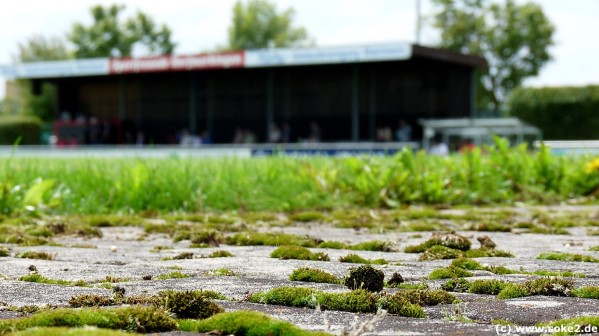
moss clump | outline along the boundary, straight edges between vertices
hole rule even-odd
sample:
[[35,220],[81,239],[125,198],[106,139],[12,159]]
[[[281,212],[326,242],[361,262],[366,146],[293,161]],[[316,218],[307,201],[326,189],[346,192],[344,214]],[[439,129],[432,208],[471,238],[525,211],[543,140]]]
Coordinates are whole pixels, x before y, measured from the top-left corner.
[[318,269],[310,268],[298,268],[293,271],[289,278],[290,281],[302,281],[306,282],[327,283],[338,284],[342,282],[334,275],[329,273]]
[[222,234],[218,231],[214,230],[205,230],[203,231],[195,232],[191,234],[190,239],[193,247],[216,247],[220,246],[220,244],[224,242],[224,238]]
[[339,249],[348,249],[351,247],[350,246],[344,243],[337,241],[324,241],[317,246],[320,248]]
[[588,286],[584,287],[578,288],[572,291],[572,295],[576,297],[584,298],[599,299],[599,286]]
[[327,254],[320,252],[314,253],[304,247],[298,246],[280,246],[272,252],[270,256],[271,258],[286,259],[309,260],[328,261],[330,260]]
[[474,224],[469,227],[469,230],[475,231],[486,232],[510,232],[512,228],[508,225],[496,222],[486,222],[484,223],[480,223]]
[[599,251],[599,245],[591,247],[590,246],[589,251]]
[[10,256],[10,251],[6,248],[2,246],[0,246],[0,257],[6,257]]
[[351,263],[370,264],[378,264],[383,265],[389,263],[384,259],[375,259],[373,260],[364,258],[356,254],[348,254],[348,255],[340,257],[339,260],[341,262]]
[[[599,316],[577,316],[579,317],[567,318],[563,319],[549,323],[542,323],[537,325],[542,326],[549,326],[559,328],[570,328],[575,332],[570,335],[575,335],[581,333],[596,333],[596,330],[599,330]],[[568,333],[557,333],[554,335],[568,335]]]
[[299,222],[306,222],[321,221],[326,219],[326,217],[323,213],[319,212],[311,211],[307,211],[305,212],[301,212],[290,215],[290,219]]
[[73,284],[72,282],[65,280],[61,280],[49,279],[37,273],[27,275],[23,276],[18,279],[19,281],[32,282],[49,284],[69,286]]
[[486,268],[476,261],[472,259],[463,257],[461,257],[452,261],[451,266],[468,270],[485,270]]
[[228,257],[232,257],[234,256],[231,252],[224,250],[217,250],[208,255],[208,258],[215,258]]
[[52,254],[45,252],[30,251],[26,251],[24,252],[19,254],[18,257],[21,258],[35,259],[46,260],[52,260],[54,256]]
[[432,280],[441,279],[456,278],[467,277],[471,277],[472,273],[467,270],[460,268],[449,266],[450,267],[435,269],[429,274],[428,279]]
[[218,314],[203,320],[185,320],[179,321],[180,330],[185,331],[205,333],[206,332],[211,332],[216,330],[225,335],[258,335],[281,336],[330,336],[330,334],[303,330],[290,323],[275,319],[268,315],[259,312],[251,311],[235,311]]
[[569,279],[544,277],[546,278],[539,278],[527,281],[522,284],[507,284],[497,297],[499,299],[506,299],[513,298],[536,295],[557,296],[570,296],[573,288],[573,282]]
[[193,259],[194,255],[194,253],[190,252],[183,252],[171,258],[174,260],[180,260],[189,259]]
[[177,291],[167,290],[158,293],[154,302],[155,305],[164,309],[174,314],[179,318],[204,319],[216,314],[224,311],[221,307],[207,298],[202,291],[193,290],[185,291]]
[[219,269],[215,269],[208,272],[208,275],[213,276],[235,276],[236,274],[234,271],[228,268],[217,268]]
[[433,306],[441,304],[450,304],[457,300],[455,296],[448,292],[444,290],[427,290],[409,289],[405,290],[402,290],[392,295],[400,300],[404,300],[410,303],[415,304],[422,306]]
[[471,243],[469,239],[454,232],[449,233],[434,233],[432,237],[425,243],[429,246],[439,245],[454,249],[465,251],[470,249]]
[[226,238],[226,242],[228,245],[247,246],[272,246],[293,245],[307,247],[317,247],[322,241],[310,237],[291,234],[279,233],[268,233],[246,232],[236,234],[233,236]]
[[365,289],[372,292],[378,292],[382,290],[384,285],[384,274],[382,271],[374,269],[371,265],[364,265],[356,268],[350,268],[350,273],[344,278],[344,283],[348,288],[353,290],[358,289]]
[[375,251],[386,252],[393,252],[394,250],[392,247],[390,242],[384,241],[380,241],[374,240],[376,241],[369,241],[356,244],[349,247],[350,249],[355,250]]
[[416,318],[425,318],[426,315],[422,307],[416,304],[412,304],[406,300],[395,295],[382,295],[377,302],[378,307],[385,310],[390,314]]
[[13,336],[79,336],[83,335],[88,336],[131,336],[140,335],[140,334],[115,330],[103,329],[93,329],[88,327],[78,328],[54,327],[34,327],[29,329],[13,333],[10,334]]
[[493,273],[498,275],[513,274],[519,273],[519,272],[505,267],[503,266],[490,266],[485,269]]
[[466,256],[470,258],[494,257],[506,257],[511,258],[515,256],[510,252],[501,250],[493,249],[480,248],[478,249],[473,249],[465,252]]
[[404,284],[404,280],[400,273],[396,272],[394,272],[391,277],[387,282],[387,286],[390,287],[399,287],[403,282]]
[[542,253],[536,259],[551,260],[569,261],[574,262],[599,262],[599,259],[590,256],[561,252],[548,252]]
[[419,260],[422,261],[430,260],[445,259],[453,259],[458,258],[462,256],[464,252],[454,249],[439,245],[434,245],[426,250],[420,255]]
[[266,292],[262,292],[253,294],[248,297],[249,302],[269,304],[281,305],[295,307],[312,307],[313,303],[311,299],[311,296],[319,291],[314,289],[305,287],[290,287],[285,286],[279,287]]
[[102,295],[92,294],[82,294],[80,295],[72,296],[68,301],[69,305],[74,308],[83,307],[95,307],[115,305],[115,301],[110,297]]
[[151,333],[172,331],[177,329],[177,322],[161,309],[153,307],[133,306],[108,309],[100,308],[76,309],[68,308],[43,311],[28,317],[14,319],[4,320],[0,323],[0,333],[3,334],[12,331],[24,330],[30,328],[38,326],[51,327],[57,326],[66,327],[71,327],[94,326],[99,328],[116,329],[146,333]]
[[477,280],[470,282],[468,292],[478,294],[497,295],[506,287],[507,283],[500,280],[493,279],[491,280]]
[[577,277],[584,278],[585,276],[584,274],[580,273],[575,273],[571,271],[557,271],[541,270],[537,270],[531,273],[535,275],[546,276],[567,277]]
[[441,289],[448,291],[455,292],[466,292],[468,291],[470,286],[470,282],[468,280],[461,278],[457,278],[455,279],[451,279],[442,284]]
[[159,275],[155,278],[158,280],[176,279],[179,278],[188,278],[191,276],[178,271],[177,271],[169,273]]
[[344,311],[351,312],[364,313],[375,312],[377,309],[377,296],[369,291],[364,289],[357,289],[350,292],[342,293],[327,293],[321,292],[314,295],[321,308],[327,310]]

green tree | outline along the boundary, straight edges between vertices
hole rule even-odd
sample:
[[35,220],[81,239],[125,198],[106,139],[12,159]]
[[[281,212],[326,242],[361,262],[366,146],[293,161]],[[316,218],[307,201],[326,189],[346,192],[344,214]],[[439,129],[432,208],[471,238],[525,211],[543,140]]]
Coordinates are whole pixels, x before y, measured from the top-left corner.
[[229,41],[226,49],[235,50],[274,47],[290,47],[310,45],[313,44],[304,28],[297,27],[293,27],[292,23],[294,16],[294,10],[290,8],[279,13],[275,5],[265,0],[250,0],[244,5],[240,0],[233,6],[233,15],[232,24],[229,28]]
[[489,64],[488,68],[478,74],[478,108],[489,109],[498,112],[510,91],[521,85],[526,78],[538,75],[539,71],[551,58],[548,49],[554,42],[553,37],[555,29],[539,5],[532,3],[516,4],[514,0],[506,0],[503,4],[489,0],[432,0],[440,10],[435,14],[434,26],[441,30],[441,47],[461,52],[484,56]]
[[122,5],[113,5],[105,8],[99,5],[91,8],[93,22],[89,27],[77,22],[73,26],[72,30],[68,35],[68,39],[76,46],[75,55],[78,58],[109,57],[122,57],[131,56],[134,50],[138,48],[146,48],[145,52],[152,54],[170,54],[174,51],[175,45],[171,40],[171,30],[165,25],[158,27],[151,17],[141,12],[123,21],[120,20],[120,14],[126,7]]
[[17,61],[22,62],[51,61],[49,60],[62,60],[71,58],[74,56],[69,51],[64,40],[60,38],[56,37],[47,38],[41,35],[33,35],[22,43],[18,43],[18,53],[15,57]]

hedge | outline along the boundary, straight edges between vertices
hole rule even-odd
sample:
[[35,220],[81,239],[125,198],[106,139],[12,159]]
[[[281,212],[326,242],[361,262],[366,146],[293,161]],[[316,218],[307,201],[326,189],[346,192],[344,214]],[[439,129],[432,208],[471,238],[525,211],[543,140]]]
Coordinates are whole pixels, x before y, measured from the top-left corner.
[[42,121],[38,118],[33,116],[19,115],[0,115],[0,145],[13,145],[19,137],[21,137],[20,144],[29,145],[40,143],[41,125]]
[[538,127],[542,130],[544,138],[550,140],[566,140],[599,139],[599,86],[587,86],[585,87],[556,87],[534,88],[521,88],[513,91],[508,101],[508,109],[510,114]]

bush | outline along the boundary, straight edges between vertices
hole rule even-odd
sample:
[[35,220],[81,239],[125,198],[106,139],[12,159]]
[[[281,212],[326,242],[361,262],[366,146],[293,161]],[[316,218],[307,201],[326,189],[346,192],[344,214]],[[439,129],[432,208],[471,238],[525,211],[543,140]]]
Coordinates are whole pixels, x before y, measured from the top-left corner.
[[382,290],[384,285],[384,274],[382,271],[374,269],[371,265],[364,265],[357,268],[351,268],[349,274],[345,278],[345,284],[348,288],[353,290],[358,289],[365,289],[372,292],[378,292]]
[[524,88],[514,90],[508,100],[508,107],[510,114],[534,125],[541,129],[545,138],[553,140],[578,140],[595,138],[597,129],[599,129],[599,120],[596,113],[599,109],[599,86],[588,86],[584,87],[557,87],[535,88]]
[[13,145],[20,136],[20,144],[27,145],[40,144],[41,125],[41,121],[38,117],[19,115],[12,115],[0,116],[0,145]]

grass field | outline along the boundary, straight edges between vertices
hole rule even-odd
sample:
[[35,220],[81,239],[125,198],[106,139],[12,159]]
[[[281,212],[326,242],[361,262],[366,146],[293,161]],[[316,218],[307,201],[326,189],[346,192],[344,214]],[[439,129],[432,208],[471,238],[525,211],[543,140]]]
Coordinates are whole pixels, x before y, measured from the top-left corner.
[[554,203],[591,194],[599,185],[599,172],[589,167],[590,157],[554,157],[546,150],[530,153],[524,147],[508,148],[504,142],[498,142],[497,146],[475,150],[469,153],[445,157],[436,157],[405,151],[392,157],[310,158],[275,157],[246,159],[227,158],[199,159],[172,158],[166,159],[39,159],[9,158],[0,164],[0,211],[5,214],[21,213],[26,210],[60,214],[79,213],[128,213],[146,211],[170,212],[174,211],[237,210],[272,210],[327,209],[341,206],[376,207],[394,207],[404,204],[511,204],[517,201],[532,203]]

